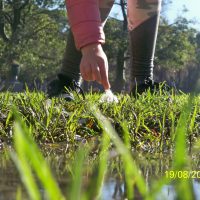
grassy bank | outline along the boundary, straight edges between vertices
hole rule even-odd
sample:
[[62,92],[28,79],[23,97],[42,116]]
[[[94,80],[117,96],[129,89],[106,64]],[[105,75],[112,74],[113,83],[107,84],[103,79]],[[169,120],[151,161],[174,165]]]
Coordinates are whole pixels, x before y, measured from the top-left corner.
[[[62,99],[47,99],[43,93],[31,93],[27,92],[22,94],[2,93],[0,95],[0,135],[1,142],[7,143],[12,141],[14,119],[12,111],[13,105],[16,106],[26,124],[31,130],[36,141],[42,144],[46,143],[67,142],[74,145],[77,141],[83,141],[94,136],[101,136],[102,132],[102,128],[95,116],[95,110],[90,107],[95,105],[100,111],[111,123],[120,137],[123,138],[123,124],[125,124],[130,136],[130,141],[133,148],[148,151],[162,151],[171,148],[175,137],[175,130],[183,105],[188,101],[188,95],[184,94],[178,95],[160,94],[152,95],[148,93],[139,97],[136,99],[127,95],[118,95],[119,103],[110,104],[99,102],[100,95],[96,94],[94,95],[88,94],[85,101],[77,98],[75,102],[67,102]],[[188,129],[189,133],[187,137],[189,143],[192,143],[199,136],[200,128],[199,124],[200,120],[199,116],[200,112],[199,96],[196,96],[192,105],[192,110],[188,124]]]

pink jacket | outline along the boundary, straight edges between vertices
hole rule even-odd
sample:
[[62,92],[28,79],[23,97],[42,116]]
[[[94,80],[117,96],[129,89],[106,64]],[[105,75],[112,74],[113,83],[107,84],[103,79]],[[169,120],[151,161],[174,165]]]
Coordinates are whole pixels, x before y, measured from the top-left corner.
[[66,4],[68,13],[69,22],[74,36],[75,42],[77,49],[79,49],[89,44],[96,43],[104,43],[105,41],[105,36],[103,31],[103,27],[101,23],[100,15],[99,10],[99,5],[98,7],[99,1],[97,0],[66,0]]

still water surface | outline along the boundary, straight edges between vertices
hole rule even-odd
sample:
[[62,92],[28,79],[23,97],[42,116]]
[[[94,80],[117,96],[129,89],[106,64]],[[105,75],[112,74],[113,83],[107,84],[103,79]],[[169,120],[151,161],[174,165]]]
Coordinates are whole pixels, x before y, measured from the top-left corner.
[[[116,180],[113,180],[112,178],[105,182],[102,193],[102,200],[121,200],[123,199],[124,189],[124,184],[121,184],[120,186],[120,190],[119,187],[117,193],[116,190]],[[176,194],[173,186],[171,185],[165,185],[162,189],[162,190],[157,196],[156,200],[176,200]],[[193,185],[195,197],[196,200],[200,200],[200,183],[195,180],[193,181]],[[140,199],[139,197],[138,199]]]
[[[7,148],[9,149],[0,150],[0,200],[16,200],[16,193],[17,189],[22,188],[23,199],[28,199],[26,192],[22,185],[18,172],[15,167],[13,163],[9,158],[9,153],[7,152],[13,151],[12,148]],[[121,162],[119,156],[113,151],[111,155],[113,162],[109,167],[108,174],[105,181],[102,191],[102,200],[119,200],[124,199],[124,195],[125,187],[123,176],[123,172],[121,169]],[[147,186],[151,186],[151,181],[160,178],[161,174],[163,175],[165,171],[169,169],[171,164],[171,160],[170,156],[162,155],[161,156],[137,154],[134,157],[145,178]],[[46,159],[49,163],[58,182],[64,193],[68,186],[70,181],[69,174],[66,170],[66,164],[70,157],[65,147],[61,148],[51,148],[47,147],[44,153]],[[157,200],[176,200],[176,194],[173,185],[165,185],[157,196]],[[196,200],[200,200],[200,180],[194,179],[193,182],[193,187],[196,199]],[[139,196],[135,199],[141,199]],[[42,189],[41,188],[41,193],[44,193]],[[45,200],[45,194],[43,194]]]

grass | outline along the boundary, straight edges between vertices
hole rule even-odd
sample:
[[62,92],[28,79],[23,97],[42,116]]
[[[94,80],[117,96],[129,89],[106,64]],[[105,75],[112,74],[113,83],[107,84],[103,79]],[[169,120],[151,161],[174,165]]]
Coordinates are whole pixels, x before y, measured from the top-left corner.
[[[188,99],[188,95],[170,96],[168,94],[156,95],[145,95],[141,96],[137,99],[131,98],[127,95],[119,95],[119,104],[113,104],[99,103],[100,95],[89,95],[86,97],[86,101],[79,100],[69,103],[61,99],[46,100],[46,99],[43,93],[31,93],[27,92],[24,94],[14,94],[8,93],[4,94],[0,94],[0,130],[1,140],[8,142],[12,141],[12,136],[14,120],[12,112],[13,103],[18,109],[27,125],[33,133],[33,137],[37,142],[42,144],[47,143],[68,142],[74,145],[77,137],[83,139],[101,135],[103,131],[92,111],[88,107],[88,105],[96,105],[104,116],[109,120],[121,138],[123,131],[121,124],[126,121],[128,132],[129,130],[131,146],[136,149],[150,152],[153,151],[162,151],[171,148],[171,142],[173,142],[175,138],[174,133],[183,106]],[[196,102],[195,107],[191,121],[189,130],[190,134],[190,142],[196,139],[199,133],[199,123],[200,121],[198,113],[200,108],[199,103],[199,97],[196,97]]]
[[[66,102],[61,99],[46,100],[44,93],[29,93],[27,90],[26,94],[14,94],[8,93],[0,95],[0,104],[1,108],[0,117],[0,134],[3,144],[9,143],[14,141],[15,151],[11,156],[20,173],[20,175],[31,199],[42,199],[38,182],[42,185],[49,199],[101,199],[102,189],[107,174],[113,169],[117,169],[120,176],[125,182],[125,194],[128,199],[132,199],[138,195],[144,199],[154,199],[164,185],[169,184],[173,184],[176,190],[178,199],[194,199],[193,189],[190,179],[168,179],[164,173],[156,181],[152,183],[151,187],[147,187],[145,180],[147,178],[141,172],[141,168],[133,156],[132,151],[137,152],[135,157],[139,156],[140,152],[146,152],[151,153],[151,158],[157,154],[162,156],[166,153],[172,152],[172,164],[169,164],[169,168],[173,171],[188,171],[192,170],[191,161],[188,156],[188,152],[193,144],[196,153],[200,148],[199,131],[199,116],[200,108],[198,96],[192,96],[184,94],[179,95],[159,94],[152,95],[148,93],[141,96],[136,99],[132,98],[127,95],[119,95],[119,104],[113,104],[99,103],[100,95],[88,95],[85,102],[79,99],[74,102]],[[65,169],[70,173],[71,180],[66,193],[61,191],[56,179],[52,173],[47,161],[41,153],[37,145],[46,144],[57,144],[64,142],[70,145],[70,149],[71,157],[66,164]],[[118,153],[120,160],[110,159],[109,152],[114,148]],[[98,138],[97,142],[99,146],[90,142],[91,138]],[[20,189],[16,196],[21,196]],[[97,151],[97,155],[95,157],[93,151]],[[86,182],[84,177],[89,178]]]

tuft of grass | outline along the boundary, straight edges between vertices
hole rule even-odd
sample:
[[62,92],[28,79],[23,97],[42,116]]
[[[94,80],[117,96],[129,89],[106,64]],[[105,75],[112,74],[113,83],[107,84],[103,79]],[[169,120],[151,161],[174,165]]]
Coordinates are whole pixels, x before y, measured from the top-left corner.
[[25,125],[23,121],[21,121],[19,116],[15,110],[14,113],[16,120],[14,128],[14,143],[16,151],[16,153],[12,153],[11,155],[13,160],[18,168],[19,171],[25,186],[26,187],[28,192],[31,199],[33,199],[37,200],[42,199],[38,185],[34,176],[32,172],[32,170],[35,172],[43,187],[48,197],[48,199],[56,200],[60,199],[60,200],[64,199],[63,195],[61,193],[57,183],[56,182],[53,177],[49,167],[42,155],[39,149],[35,143],[28,128]]
[[[175,186],[175,188],[177,199],[186,200],[191,199],[195,199],[193,190],[192,181],[190,178],[189,172],[191,171],[190,162],[188,158],[187,136],[190,134],[190,131],[193,121],[196,105],[195,107],[192,115],[192,119],[190,119],[191,114],[193,109],[194,100],[194,96],[189,96],[187,101],[183,107],[176,128],[175,132],[173,134],[173,138],[175,135],[175,149],[173,155],[173,163],[171,169],[169,169],[165,172],[165,176],[154,182],[151,193],[148,198],[151,199],[155,199],[157,194],[162,188],[165,185],[171,184],[171,185]],[[172,176],[169,175],[171,170]]]
[[[127,148],[121,140],[116,132],[113,128],[109,121],[103,116],[97,108],[93,106],[94,107],[91,107],[94,114],[97,118],[101,125],[103,130],[104,130],[111,139],[115,145],[116,147],[116,149],[122,157],[122,158],[124,165],[125,173],[127,188],[127,196],[129,199],[133,199],[134,195],[134,191],[133,190],[135,185],[137,186],[140,192],[143,197],[145,196],[147,192],[147,188],[146,187],[145,182],[137,166],[132,158],[130,151]],[[127,141],[127,136],[126,139]]]
[[188,128],[191,128],[193,121],[195,110],[194,108],[194,111],[191,122],[189,123],[190,116],[192,111],[194,98],[190,95],[188,101],[185,105],[182,110],[181,116],[180,116],[177,127],[176,128],[176,142],[174,155],[173,164],[173,170],[175,174],[177,174],[180,172],[182,173],[180,174],[184,174],[184,170],[186,172],[186,176],[183,176],[180,178],[176,175],[175,175],[177,180],[176,180],[175,184],[177,195],[177,199],[181,199],[186,200],[191,199],[195,199],[192,184],[192,180],[187,177],[188,173],[191,169],[189,165],[188,154],[188,149],[186,143],[186,137],[189,133]]
[[[12,139],[14,123],[14,118],[12,112],[12,105],[15,105],[21,114],[23,119],[28,127],[32,129],[33,136],[37,143],[48,143],[67,142],[73,145],[76,145],[76,136],[83,138],[88,138],[102,134],[103,130],[99,125],[93,113],[88,109],[88,105],[96,105],[104,116],[110,121],[115,130],[120,136],[124,134],[120,123],[126,121],[128,126],[128,130],[130,134],[130,144],[137,150],[142,150],[148,152],[159,152],[170,148],[175,138],[175,131],[182,108],[187,101],[188,95],[184,94],[178,96],[166,94],[154,94],[152,95],[148,93],[140,96],[136,99],[126,95],[118,95],[119,103],[115,104],[99,103],[100,94],[90,94],[86,95],[86,101],[78,99],[73,102],[67,102],[63,99],[52,98],[54,99],[46,99],[44,93],[28,92],[16,94],[7,92],[0,94],[0,133],[2,136],[4,141],[9,143]],[[190,128],[190,141],[193,141],[199,134],[200,129],[198,125],[200,121],[199,115],[200,111],[199,99],[195,96],[196,103],[193,115],[191,119]]]
[[84,168],[84,162],[87,157],[89,150],[88,148],[83,148],[83,147],[79,149],[75,156],[75,159],[73,165],[73,178],[71,186],[70,197],[69,199],[71,200],[75,199],[80,200],[82,196],[82,187],[83,183],[82,180]]

